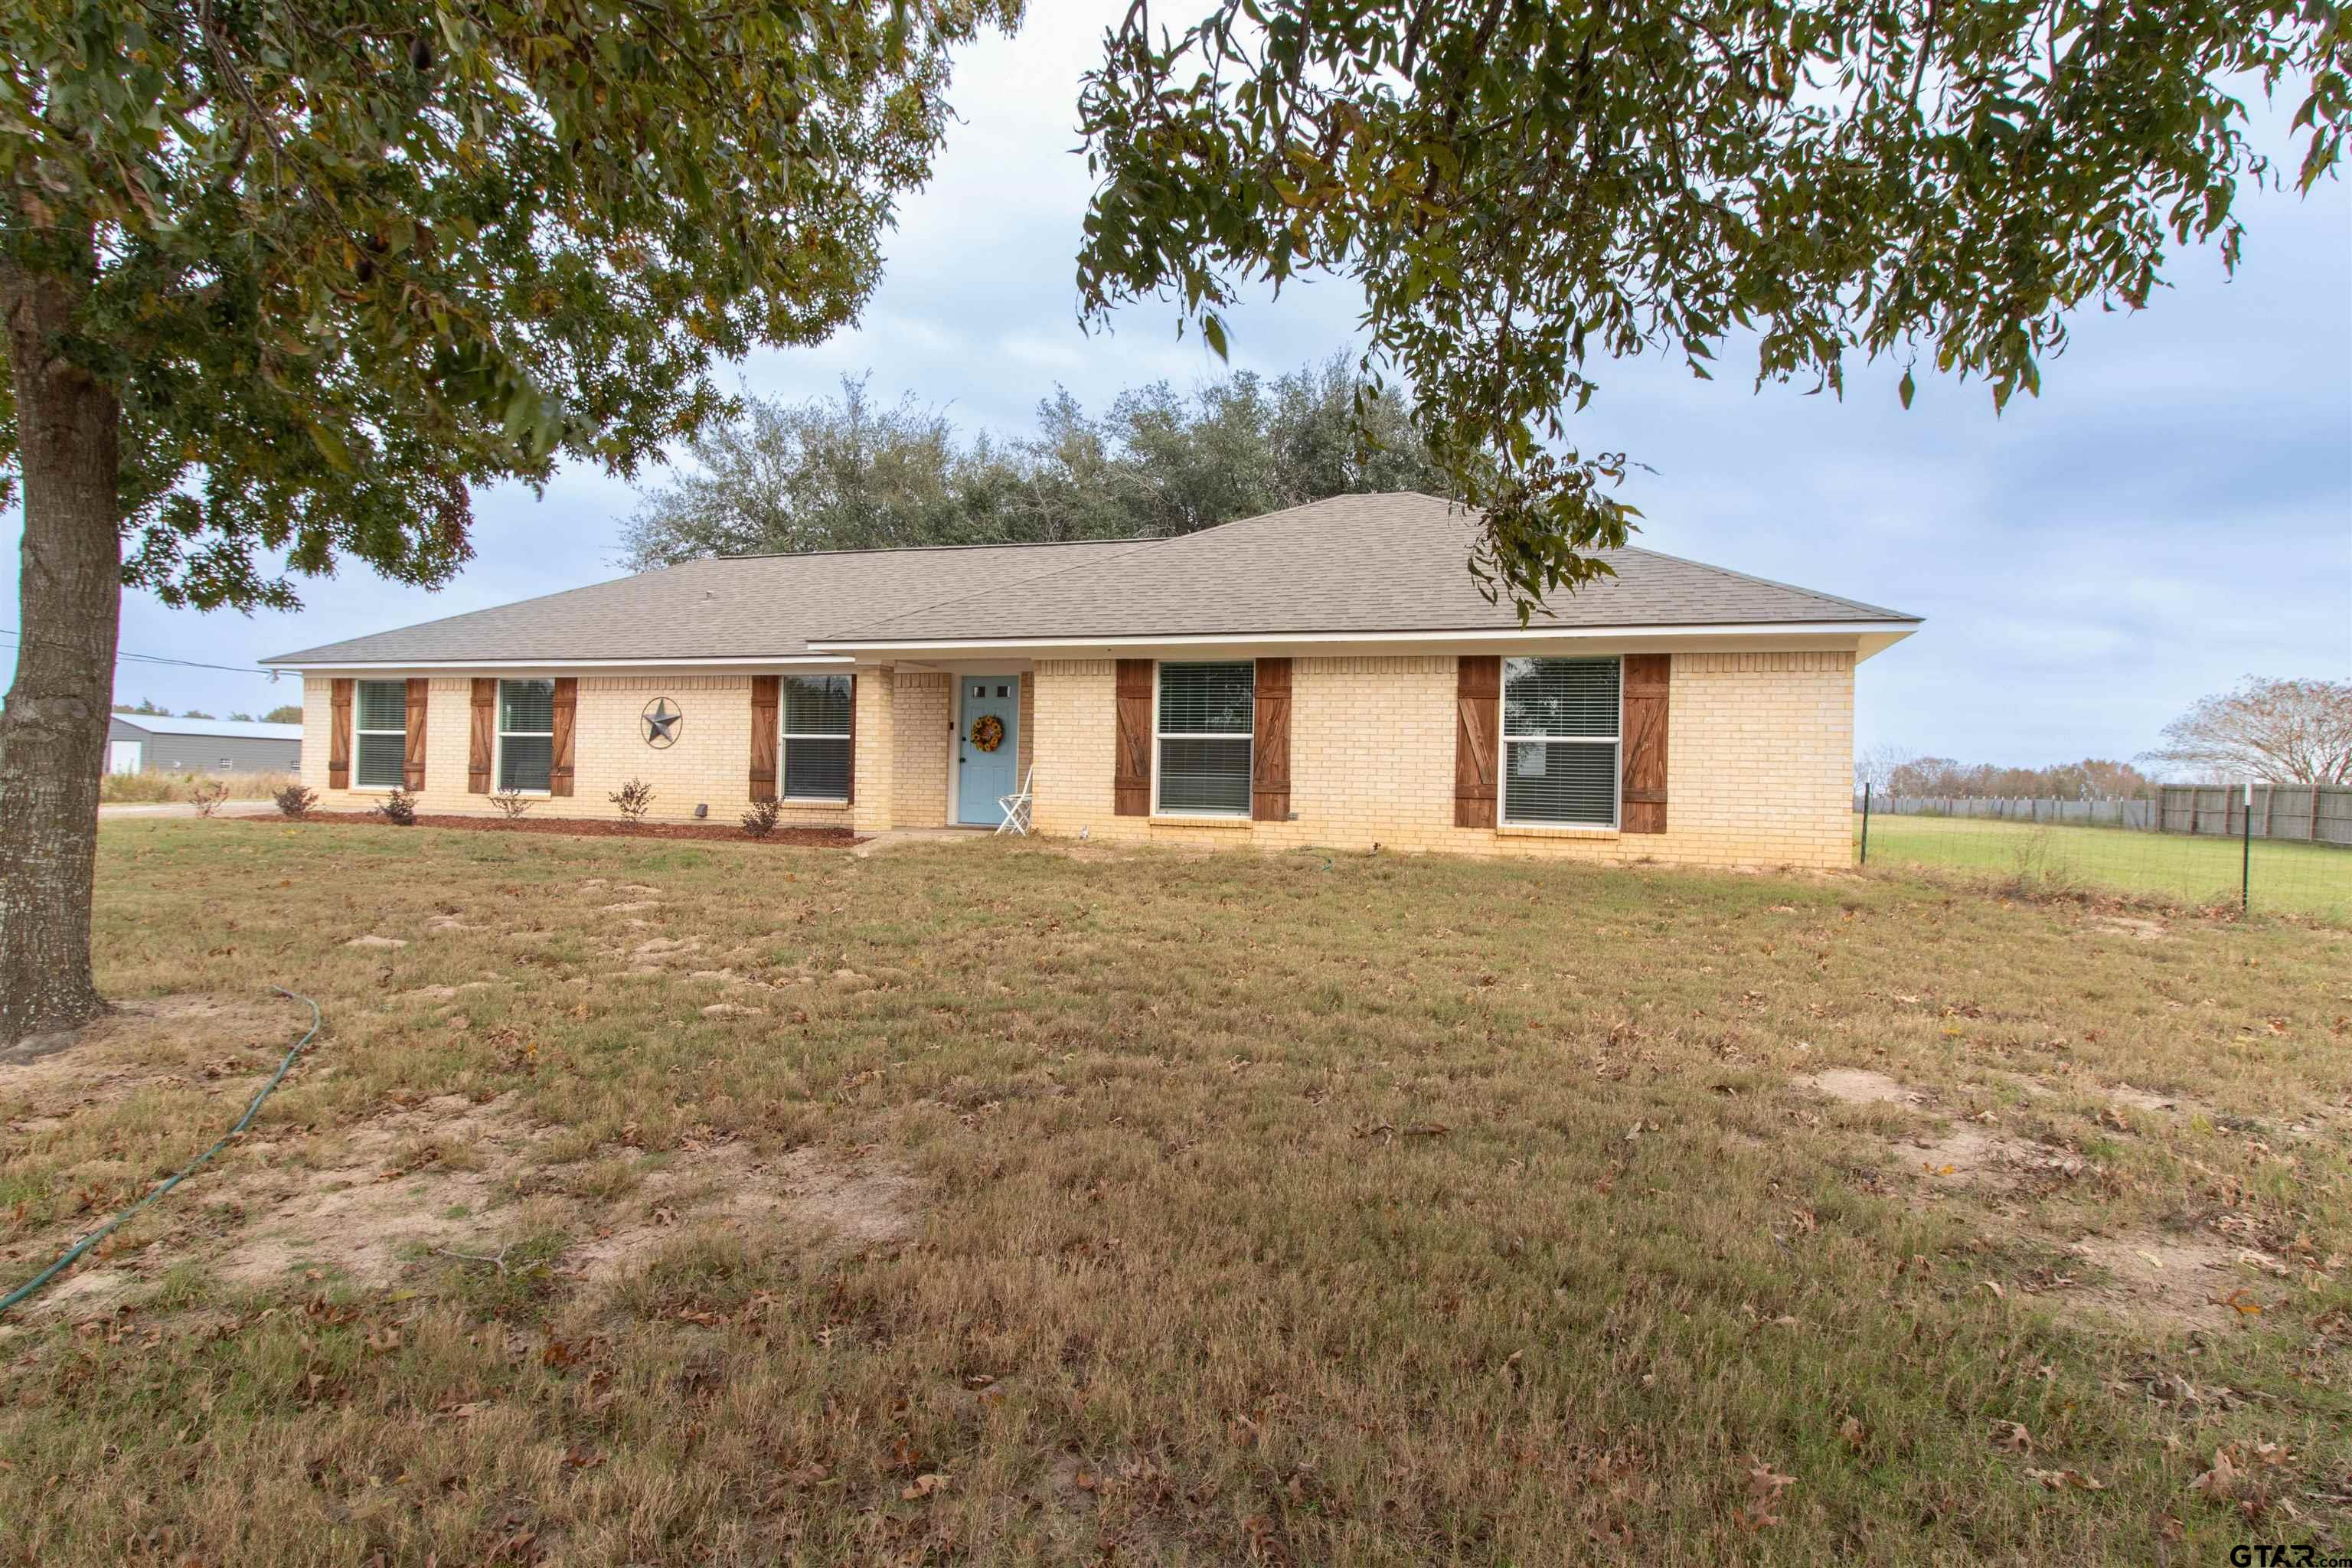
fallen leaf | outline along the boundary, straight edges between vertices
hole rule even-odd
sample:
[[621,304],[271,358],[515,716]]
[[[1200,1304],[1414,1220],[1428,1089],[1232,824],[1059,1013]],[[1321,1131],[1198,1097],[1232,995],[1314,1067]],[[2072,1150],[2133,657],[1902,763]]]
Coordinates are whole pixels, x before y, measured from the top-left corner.
[[1795,1483],[1794,1476],[1777,1472],[1768,1464],[1758,1462],[1748,1468],[1747,1481],[1751,1501],[1737,1516],[1742,1527],[1751,1531],[1758,1531],[1782,1522],[1781,1517],[1772,1512],[1771,1508],[1782,1491]]
[[2195,1478],[2190,1484],[2192,1489],[2212,1501],[2226,1501],[2234,1495],[2239,1473],[2225,1449],[2215,1451],[2212,1468]]
[[902,1500],[916,1500],[929,1497],[947,1488],[950,1478],[942,1473],[926,1473],[918,1477],[913,1483],[901,1490]]

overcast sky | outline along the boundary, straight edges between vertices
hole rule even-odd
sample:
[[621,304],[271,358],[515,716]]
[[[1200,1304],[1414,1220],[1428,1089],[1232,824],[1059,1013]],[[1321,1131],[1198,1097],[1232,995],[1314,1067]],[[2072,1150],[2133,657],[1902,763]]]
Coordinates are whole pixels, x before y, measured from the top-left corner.
[[[1907,414],[1893,395],[1900,366],[1858,367],[1843,404],[1778,387],[1752,395],[1735,352],[1711,384],[1665,362],[1598,366],[1602,389],[1572,433],[1586,448],[1624,449],[1653,467],[1625,491],[1647,516],[1638,543],[1924,615],[1925,628],[1859,670],[1858,742],[2011,764],[2137,753],[2189,701],[2248,675],[2352,676],[2352,198],[2340,182],[2311,195],[2247,195],[2239,205],[2251,234],[2235,279],[2209,250],[2186,257],[2169,290],[2140,314],[2081,318],[2069,353],[2045,366],[2045,392],[1995,416],[1982,385],[1925,378]],[[1108,336],[1079,331],[1070,278],[1089,184],[1074,132],[1076,82],[1125,0],[1043,0],[1018,38],[986,40],[960,61],[951,99],[960,115],[929,188],[906,201],[885,279],[859,327],[814,350],[761,354],[725,374],[749,392],[795,399],[833,393],[842,374],[868,373],[879,398],[910,391],[971,427],[1019,430],[1057,382],[1098,410],[1120,386],[1162,376],[1186,386],[1221,369],[1161,305],[1130,308]],[[390,584],[358,568],[304,586],[305,609],[292,616],[176,613],[137,593],[124,605],[122,649],[228,664],[611,577],[628,487],[588,470],[566,471],[539,500],[519,485],[477,492],[478,560],[437,595]],[[1233,363],[1274,374],[1353,344],[1360,300],[1346,283],[1324,280],[1234,312]],[[121,699],[256,713],[299,696],[293,680],[125,663],[118,675]],[[16,550],[8,550],[3,626],[15,627]]]

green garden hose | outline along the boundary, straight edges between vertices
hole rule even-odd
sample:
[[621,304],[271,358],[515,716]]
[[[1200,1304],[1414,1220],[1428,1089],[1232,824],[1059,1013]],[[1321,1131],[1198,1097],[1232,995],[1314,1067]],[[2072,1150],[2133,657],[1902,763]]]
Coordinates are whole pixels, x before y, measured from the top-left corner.
[[289,1050],[234,1126],[216,1142],[169,1178],[83,1238],[32,1279],[0,1300],[0,1314],[4,1314],[47,1286],[95,1246],[142,1209],[158,1201],[216,1154],[251,1124],[263,1103],[281,1082],[321,1026],[321,1015],[316,1001],[278,986],[270,987],[278,994],[310,1006],[312,1025]]

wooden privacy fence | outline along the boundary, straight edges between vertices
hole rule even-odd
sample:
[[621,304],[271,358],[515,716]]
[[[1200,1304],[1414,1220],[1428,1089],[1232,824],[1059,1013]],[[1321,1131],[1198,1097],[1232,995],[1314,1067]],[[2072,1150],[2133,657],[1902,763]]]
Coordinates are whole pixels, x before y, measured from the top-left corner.
[[2164,831],[2239,837],[2250,827],[2253,837],[2352,846],[2352,788],[2303,785],[2257,785],[2253,788],[2250,822],[2243,786],[2159,785],[2160,819],[2154,825]]
[[[1874,795],[1870,810],[1889,815],[1983,818],[2031,823],[2100,826],[2240,838],[2249,826],[2243,785],[2167,785],[2152,799],[2067,800],[2027,797],[1951,797]],[[2352,787],[2257,784],[2253,791],[2250,829],[2253,837],[2352,846]]]

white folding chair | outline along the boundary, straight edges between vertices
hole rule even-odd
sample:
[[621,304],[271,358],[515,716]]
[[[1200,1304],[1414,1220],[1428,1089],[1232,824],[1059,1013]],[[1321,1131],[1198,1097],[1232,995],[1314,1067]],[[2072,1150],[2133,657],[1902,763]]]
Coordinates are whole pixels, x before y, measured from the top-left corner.
[[1015,793],[998,797],[998,804],[1003,815],[1003,820],[994,831],[998,836],[1009,831],[1018,836],[1027,836],[1031,829],[1033,766]]

